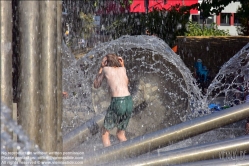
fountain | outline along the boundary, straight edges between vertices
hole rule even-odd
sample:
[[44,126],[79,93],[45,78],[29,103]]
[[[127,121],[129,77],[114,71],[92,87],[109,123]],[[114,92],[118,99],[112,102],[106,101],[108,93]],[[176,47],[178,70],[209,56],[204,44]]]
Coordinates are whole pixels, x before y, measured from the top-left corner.
[[[172,149],[186,147],[186,142],[181,142],[178,148],[176,142],[197,135],[196,144],[203,143],[199,140],[203,136],[198,134],[241,120],[248,115],[248,104],[236,105],[244,102],[240,96],[245,92],[237,89],[243,87],[248,87],[248,44],[228,62],[224,65],[209,87],[207,93],[203,95],[191,73],[178,55],[173,52],[169,46],[160,39],[154,36],[122,36],[121,38],[97,45],[83,57],[77,60],[63,44],[63,90],[69,92],[69,98],[63,100],[63,114],[64,118],[62,123],[64,152],[82,151],[89,152],[82,157],[85,164],[92,161],[97,163],[106,162],[113,158],[120,159],[127,157],[137,156],[144,153],[150,157],[145,160],[149,161],[154,157],[158,161],[162,151],[168,151],[161,158],[167,157],[172,151],[167,147],[177,146]],[[37,2],[20,2],[19,6],[20,10],[20,57],[20,95],[19,108],[22,127],[18,126],[11,118],[12,102],[11,96],[12,92],[11,75],[11,51],[10,44],[12,40],[11,32],[12,28],[11,17],[12,19],[11,2],[3,1],[1,5],[1,10],[8,8],[7,12],[1,16],[3,23],[1,21],[1,32],[6,32],[1,41],[1,45],[5,48],[1,57],[4,75],[1,80],[1,91],[2,95],[1,104],[1,150],[8,158],[7,152],[12,152],[13,148],[17,148],[19,157],[9,161],[14,165],[23,162],[30,162],[45,159],[52,163],[55,156],[51,158],[46,155],[57,151],[61,152],[61,98],[60,47],[61,35],[53,35],[55,31],[60,34],[61,2],[42,2],[40,6]],[[92,87],[92,83],[103,55],[113,51],[124,58],[130,83],[129,87],[133,97],[135,109],[127,131],[129,141],[119,144],[115,144],[110,148],[102,149],[99,137],[104,115],[110,100],[110,96],[106,82],[98,91]],[[232,149],[227,145],[232,144],[233,148],[248,150],[247,136],[236,139],[235,143],[229,140],[221,143],[221,149]],[[208,109],[208,104],[217,102],[234,107],[215,114],[206,115],[212,113]],[[185,154],[192,153],[197,149],[185,148],[182,162],[189,161]],[[18,141],[13,141],[9,132],[14,132],[18,137]],[[241,135],[242,128],[238,128],[239,134],[228,135],[233,138]],[[37,32],[40,28],[32,28],[41,25],[41,42]],[[37,10],[32,10],[29,5],[40,10],[38,15]],[[41,114],[42,118],[37,121],[35,117]],[[206,147],[211,149],[215,148],[215,144]],[[57,28],[54,24],[52,20],[57,20]],[[196,157],[192,160],[208,159]],[[210,157],[207,153],[203,152],[203,156]],[[41,24],[37,21],[41,14]],[[213,135],[223,131],[214,131]],[[37,142],[44,152],[39,150]],[[156,157],[149,154],[158,153]],[[246,146],[240,147],[243,141]],[[179,153],[183,149],[179,149],[175,154]],[[26,159],[27,154],[32,160]],[[93,157],[87,158],[93,152]],[[41,73],[41,78],[37,76]],[[74,147],[78,145],[78,150]],[[131,163],[136,161],[126,161]],[[162,147],[167,146],[166,150]],[[26,9],[30,11],[25,13]],[[235,66],[232,64],[240,64]]]
[[[101,88],[97,90],[92,87],[93,80],[98,69],[95,64],[99,64],[103,56],[109,52],[114,52],[123,57],[125,61],[125,65],[127,69],[127,74],[129,78],[130,84],[129,88],[134,100],[134,114],[127,131],[131,138],[177,124],[184,121],[191,116],[195,116],[190,107],[190,101],[196,103],[195,108],[204,109],[206,106],[202,99],[203,97],[190,72],[185,66],[179,56],[174,53],[169,46],[158,37],[143,36],[124,36],[118,39],[98,46],[82,58],[76,61],[72,61],[71,66],[64,69],[64,76],[63,83],[64,87],[71,95],[69,99],[64,100],[64,112],[66,116],[68,112],[73,112],[77,115],[82,115],[82,110],[85,109],[93,114],[89,119],[96,115],[103,113],[109,105],[110,97],[106,84],[104,83]],[[83,116],[75,116],[70,126],[77,126],[77,120],[84,118]]]
[[245,46],[235,55],[227,62],[222,66],[219,72],[214,79],[210,85],[207,91],[207,97],[213,97],[209,99],[210,101],[214,100],[218,98],[223,98],[222,104],[230,106],[237,105],[243,103],[245,99],[246,95],[248,95],[249,87],[249,67],[248,69],[249,61],[249,57],[248,50],[249,44]]
[[[67,77],[64,81],[64,86],[71,86],[73,96],[66,101],[74,103],[70,105],[77,116],[77,109],[75,109],[75,103],[81,103],[82,100],[91,102],[94,108],[88,108],[93,112],[93,116],[92,122],[82,126],[68,133],[64,143],[67,144],[64,148],[77,146],[81,143],[87,141],[79,147],[71,151],[89,151],[94,143],[93,154],[89,154],[97,158],[103,154],[103,158],[109,158],[108,155],[121,153],[125,158],[126,150],[122,151],[122,149],[132,149],[133,145],[141,152],[142,151],[137,144],[143,145],[142,136],[146,143],[147,134],[165,128],[171,128],[170,123],[174,125],[187,120],[188,123],[193,118],[212,113],[207,108],[208,103],[213,102],[217,102],[217,96],[213,95],[216,82],[214,81],[209,88],[206,95],[202,95],[195,81],[190,72],[178,56],[162,41],[158,37],[144,36],[123,36],[123,37],[101,45],[91,51],[82,58],[77,61],[73,61],[71,68],[65,72],[67,76],[78,76],[74,77],[74,86],[72,89],[72,80]],[[91,87],[94,77],[94,73],[97,73],[98,68],[95,64],[99,64],[103,56],[109,52],[116,52],[125,59],[128,76],[131,82],[130,87],[136,109],[127,130],[129,138],[133,140],[128,143],[114,145],[114,147],[107,150],[103,149],[98,152],[100,140],[95,138],[101,136],[97,134],[103,122],[103,115],[105,110],[108,106],[110,99],[108,89],[105,84],[99,91]],[[234,63],[239,61],[238,60],[242,61],[240,68],[242,76],[248,72],[248,44],[237,54],[230,60]],[[170,112],[168,116],[172,118],[172,121],[167,119],[160,122],[160,118],[153,119],[153,112],[163,116],[166,112]],[[224,72],[227,65],[233,63],[229,61],[225,64],[220,72],[215,79],[220,75],[225,74]],[[210,134],[215,135],[219,135],[226,134],[221,129]],[[241,133],[242,129],[239,131],[232,130],[230,134],[234,132],[232,138],[239,136],[237,132]],[[164,107],[155,101],[169,101]],[[153,86],[162,90],[151,93]],[[235,84],[246,86],[248,82],[242,82]],[[210,130],[205,125],[201,133]],[[168,91],[169,87],[177,88],[177,90]],[[157,108],[162,107],[165,111],[159,112]],[[89,145],[89,138],[96,141]],[[151,105],[155,105],[154,109],[147,109]],[[144,123],[143,119],[148,119],[149,124]],[[175,104],[173,101],[177,103],[177,99],[179,99],[178,103],[184,104],[183,105]],[[149,152],[154,149],[151,143]],[[154,137],[161,135],[157,133],[150,137]],[[150,123],[154,123],[154,127],[150,128]],[[239,68],[234,68],[234,74]],[[83,90],[78,94],[77,89]],[[223,120],[229,122],[225,124],[231,123],[232,121]],[[141,116],[141,113],[149,115]],[[174,109],[167,109],[168,106]],[[164,126],[157,125],[164,123]],[[141,127],[147,128],[144,131]],[[196,140],[200,140],[200,135]],[[159,146],[163,146],[162,141]],[[222,93],[223,97],[227,94]],[[174,98],[175,95],[180,98]],[[184,125],[178,128],[184,128]],[[229,130],[234,128],[230,126]],[[176,139],[174,141],[170,139],[172,144]],[[224,83],[227,87],[228,83]],[[175,116],[177,114],[178,121]],[[89,126],[93,126],[94,130]],[[133,138],[140,136],[134,140]],[[172,78],[169,81],[168,77]],[[240,119],[242,121],[243,115]],[[77,129],[80,130],[75,133]],[[167,136],[164,135],[166,140]]]

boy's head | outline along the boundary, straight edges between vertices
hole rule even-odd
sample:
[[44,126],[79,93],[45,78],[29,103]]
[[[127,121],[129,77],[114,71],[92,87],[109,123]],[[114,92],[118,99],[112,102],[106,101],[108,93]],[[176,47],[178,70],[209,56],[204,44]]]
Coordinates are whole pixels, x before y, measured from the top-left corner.
[[110,53],[112,54],[108,54],[106,55],[107,59],[105,64],[107,65],[105,66],[114,67],[121,67],[121,65],[119,61],[118,56],[116,54]]

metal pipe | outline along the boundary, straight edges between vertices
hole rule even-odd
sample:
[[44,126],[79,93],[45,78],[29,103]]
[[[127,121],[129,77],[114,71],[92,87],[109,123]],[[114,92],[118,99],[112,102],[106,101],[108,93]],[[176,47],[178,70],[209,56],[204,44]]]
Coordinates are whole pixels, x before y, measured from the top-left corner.
[[151,154],[151,155],[139,158],[136,158],[124,161],[112,163],[108,163],[108,165],[127,165],[140,166],[151,165],[155,166],[160,165],[174,165],[178,164],[191,162],[195,161],[211,159],[220,157],[220,160],[224,162],[224,160],[234,160],[238,159],[242,161],[245,156],[246,152],[248,152],[249,150],[249,136],[244,136],[235,139],[231,139],[223,141],[219,141],[214,143],[207,144],[194,146],[165,152],[158,154]]
[[84,161],[83,159],[84,165],[103,163],[109,162],[120,159],[123,159],[140,155],[154,150],[187,138],[194,136],[231,123],[244,119],[249,116],[249,103],[245,103],[240,105],[233,107],[227,109],[216,113],[201,117],[167,128],[148,134],[139,137],[102,149],[99,151],[90,153],[83,156],[85,159]]
[[29,138],[37,144],[39,144],[40,139],[39,132],[39,126],[38,122],[40,110],[40,102],[39,95],[40,97],[39,84],[40,77],[39,74],[39,23],[39,1],[19,1],[20,27],[19,29],[20,33],[20,65],[19,84],[18,84],[20,91],[18,106],[18,110],[20,114],[20,123],[27,134],[28,134]]
[[61,128],[62,120],[62,56],[61,50],[62,36],[62,1],[60,0],[58,1],[57,2],[57,152],[62,152],[63,150],[62,130]]
[[67,134],[63,137],[63,150],[64,152],[69,151],[78,146],[82,143],[89,137],[92,135],[96,134],[103,125],[104,121],[104,117],[105,111],[103,114],[99,114],[97,115],[92,119],[91,119],[85,123],[74,130],[73,130]]
[[239,166],[248,166],[249,160],[249,155],[242,156],[240,156],[245,154],[237,154],[237,156],[235,156],[235,159],[233,156],[229,158],[224,159],[220,158],[220,159],[207,160],[194,162],[188,163],[178,164],[174,166],[208,166],[212,165],[219,166],[236,166],[234,165]]
[[41,140],[42,138],[41,146],[41,150],[49,152],[56,152],[57,132],[57,117],[56,119],[57,107],[56,101],[57,95],[56,84],[57,78],[56,74],[57,74],[56,68],[57,42],[56,33],[57,29],[56,27],[57,23],[56,18],[57,18],[56,13],[57,12],[56,7],[57,1],[39,1],[41,5],[40,10],[41,19],[40,23],[41,29],[41,37],[42,41],[41,48],[41,64],[40,68],[41,88],[41,114],[42,112],[41,119],[42,119],[41,126]]
[[0,1],[0,15],[1,25],[0,23],[1,29],[1,38],[0,36],[1,44],[1,50],[0,48],[1,58],[0,62],[1,70],[1,94],[1,102],[6,105],[6,106],[12,110],[13,106],[12,107],[13,102],[13,98],[12,77],[12,31],[13,24],[12,17],[12,1]]

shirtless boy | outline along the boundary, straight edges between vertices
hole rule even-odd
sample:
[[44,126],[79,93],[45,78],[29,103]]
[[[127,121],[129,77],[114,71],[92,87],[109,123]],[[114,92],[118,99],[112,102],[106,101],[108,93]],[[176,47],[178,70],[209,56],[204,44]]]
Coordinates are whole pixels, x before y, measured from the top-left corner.
[[111,90],[112,99],[107,111],[104,121],[104,126],[102,135],[102,139],[104,147],[111,146],[109,135],[110,135],[109,131],[115,127],[118,129],[116,135],[120,142],[126,141],[127,139],[125,135],[125,129],[126,129],[133,110],[133,103],[132,98],[128,89],[128,79],[124,65],[123,59],[114,54],[108,54],[102,59],[101,66],[97,75],[94,81],[94,88],[99,88],[104,78],[106,78],[108,84]]

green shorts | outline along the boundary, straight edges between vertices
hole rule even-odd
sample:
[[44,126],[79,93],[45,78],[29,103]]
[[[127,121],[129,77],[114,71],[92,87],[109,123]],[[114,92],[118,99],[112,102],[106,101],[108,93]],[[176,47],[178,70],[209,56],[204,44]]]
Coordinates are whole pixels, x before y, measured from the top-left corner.
[[116,127],[120,130],[124,130],[126,129],[130,118],[133,110],[133,103],[132,98],[131,96],[127,96],[125,97],[112,97],[110,106],[108,108],[104,121],[104,128],[108,130],[110,130]]

